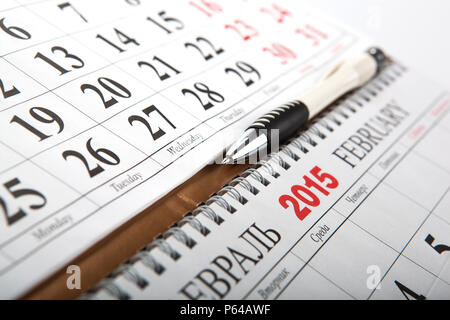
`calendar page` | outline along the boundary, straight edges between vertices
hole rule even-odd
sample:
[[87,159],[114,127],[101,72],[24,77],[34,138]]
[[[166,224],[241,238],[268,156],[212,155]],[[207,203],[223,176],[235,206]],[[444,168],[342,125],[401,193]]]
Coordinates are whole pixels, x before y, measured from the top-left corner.
[[[343,58],[366,49],[369,43],[332,21],[296,3],[248,0],[219,1],[81,0],[2,0],[0,4],[0,288],[0,297],[18,297],[119,226],[187,179],[212,160],[257,117],[274,107],[269,101],[275,97],[281,100],[291,99],[322,77],[326,71]],[[285,90],[295,84],[296,92]]]
[[333,107],[313,125],[257,169],[248,171],[232,189],[228,188],[199,209],[201,213],[179,225],[183,231],[172,229],[173,236],[155,242],[101,282],[88,297],[102,299],[330,299],[450,299],[450,151],[445,147],[450,139],[450,95],[436,84],[398,64],[393,64],[377,78]]

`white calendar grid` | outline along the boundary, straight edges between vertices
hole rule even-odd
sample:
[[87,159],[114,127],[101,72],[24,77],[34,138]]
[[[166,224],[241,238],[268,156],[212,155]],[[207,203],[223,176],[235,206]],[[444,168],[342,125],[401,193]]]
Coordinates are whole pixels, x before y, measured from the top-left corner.
[[[104,207],[153,177],[205,141],[238,121],[242,117],[258,110],[261,105],[281,94],[294,83],[308,75],[299,75],[298,69],[313,61],[316,68],[324,67],[351,48],[356,40],[354,36],[335,26],[322,25],[333,35],[316,49],[305,50],[301,62],[285,66],[276,66],[283,71],[271,77],[266,74],[262,83],[244,92],[235,87],[226,91],[234,99],[218,112],[198,116],[183,109],[182,102],[173,99],[173,93],[187,83],[201,76],[215,78],[214,72],[241,57],[259,62],[258,54],[254,51],[271,37],[285,39],[283,27],[274,26],[272,33],[266,36],[262,35],[244,46],[235,41],[233,36],[223,35],[225,53],[206,63],[191,63],[194,71],[184,72],[174,80],[170,79],[167,85],[150,85],[128,67],[131,62],[152,52],[165,53],[166,48],[172,48],[184,41],[191,41],[200,34],[225,34],[219,28],[229,17],[219,17],[218,23],[211,28],[210,21],[199,19],[193,29],[185,22],[186,28],[179,33],[147,45],[142,43],[136,51],[125,52],[125,58],[97,50],[89,43],[103,27],[114,28],[115,24],[124,21],[145,21],[145,17],[161,10],[161,5],[140,1],[147,13],[138,12],[124,1],[99,1],[99,5],[116,7],[120,9],[114,11],[118,16],[99,13],[105,20],[91,27],[82,22],[81,27],[63,26],[47,19],[44,10],[51,6],[61,14],[66,13],[56,7],[59,1],[49,0],[45,1],[19,2],[10,0],[0,4],[0,16],[5,18],[5,23],[13,23],[13,18],[24,19],[32,26],[47,24],[45,28],[53,36],[39,38],[30,45],[10,46],[7,52],[0,46],[0,65],[5,74],[12,74],[30,90],[29,95],[24,89],[19,96],[25,95],[25,99],[18,100],[14,97],[13,102],[0,107],[0,116],[6,124],[17,110],[24,114],[35,102],[44,107],[47,101],[65,107],[57,111],[77,124],[71,127],[65,123],[64,131],[68,133],[62,138],[44,146],[33,146],[29,144],[19,148],[22,136],[4,134],[0,139],[0,148],[9,154],[4,163],[0,165],[0,174],[5,181],[14,177],[16,170],[34,177],[28,181],[51,180],[53,190],[59,190],[61,197],[50,211],[19,232],[9,232],[0,245],[0,276],[34,254],[41,248],[84,221]],[[121,160],[120,170],[113,170],[97,182],[77,185],[71,182],[74,173],[56,167],[46,168],[62,150],[74,148],[71,143],[78,143],[78,148],[90,137],[102,137],[102,142],[112,141],[130,154]],[[130,133],[122,135],[126,130],[114,128],[114,120],[133,108],[139,110],[153,103],[152,99],[167,105],[178,119],[180,129],[162,144],[153,149],[147,150],[139,143],[129,138]],[[69,89],[78,90],[81,83],[91,83],[99,76],[108,72],[114,76],[127,79],[126,87],[141,90],[131,103],[123,103],[120,110],[107,116],[84,107],[85,101],[75,97]],[[30,65],[28,60],[38,51],[49,55],[51,46],[61,46],[71,54],[82,52],[83,68],[68,72],[55,80],[50,67],[41,62],[41,68],[50,68],[49,72],[35,69],[35,64]],[[65,228],[37,244],[31,244],[29,231],[71,207],[75,211],[82,209],[83,213],[69,228]],[[147,171],[146,177],[139,183],[118,195],[99,190],[115,179],[136,168]],[[170,158],[162,154],[164,148],[186,135],[203,129],[204,139],[176,157]],[[245,105],[244,114],[217,129],[219,116],[239,105]],[[278,82],[287,82],[281,89],[270,97],[260,94],[263,90]],[[180,11],[179,2],[164,5],[167,13]],[[71,1],[72,6],[85,8],[90,6],[89,1]],[[170,58],[177,57],[177,53],[166,53]],[[138,33],[138,41],[143,38],[143,33]],[[338,52],[329,53],[338,47]],[[98,144],[100,148],[110,146]],[[90,40],[85,43],[83,36]],[[48,74],[43,80],[42,74]],[[95,62],[92,66],[89,59]]]
[[[450,163],[446,152],[438,149],[450,138],[450,115],[448,108],[450,101],[448,93],[443,92],[416,119],[363,173],[314,223],[242,298],[257,298],[256,291],[276,275],[286,266],[291,270],[298,266],[298,271],[282,284],[280,290],[271,298],[280,299],[314,299],[321,298],[350,299],[412,299],[413,295],[403,296],[398,286],[404,286],[422,298],[431,299],[441,299],[450,297],[450,260],[445,250],[440,253],[432,248],[438,244],[450,244],[450,217],[448,209],[450,198]],[[323,224],[330,226],[331,231],[321,243],[311,247],[309,236],[314,229]],[[372,290],[368,291],[366,281],[371,273],[365,269],[372,264],[382,271]],[[355,205],[349,205],[344,199],[362,186],[367,186],[366,192]],[[425,194],[419,187],[411,187],[405,179],[405,170],[415,175],[417,183],[428,187],[435,186]],[[390,158],[393,154],[399,155],[386,171],[377,168],[384,161]],[[412,140],[409,136],[418,128],[422,129],[420,135]],[[396,226],[399,235],[392,235],[388,222]],[[436,242],[431,245],[424,240],[429,235],[436,237]],[[446,110],[436,118],[432,113],[437,110]],[[379,255],[371,257],[365,250]],[[344,256],[348,261],[339,260],[340,255]],[[401,215],[393,210],[404,210]],[[398,221],[390,221],[389,215]],[[358,243],[354,245],[352,239],[357,239]],[[383,217],[375,217],[382,213]]]
[[[248,182],[258,190],[257,195],[242,186],[236,185],[236,191],[249,201],[243,203],[226,193],[223,199],[237,210],[233,212],[211,202],[210,207],[224,222],[217,224],[212,217],[197,215],[198,222],[210,230],[207,242],[197,229],[185,223],[181,227],[197,244],[191,248],[170,236],[164,240],[181,258],[174,259],[157,245],[134,258],[103,281],[91,292],[90,299],[121,299],[128,297],[135,299],[193,298],[206,299],[403,299],[407,298],[446,299],[450,296],[450,266],[448,257],[450,226],[449,206],[450,202],[450,154],[442,147],[450,138],[450,98],[447,92],[413,72],[394,64],[365,89],[384,87],[382,94],[364,101],[364,94],[351,96],[341,103],[351,115],[340,125],[335,126],[332,134],[312,148],[308,147],[308,154],[296,160],[282,153],[278,155],[290,166],[280,166],[278,159],[271,162],[272,170],[257,169],[270,182],[267,186],[254,177],[247,176]],[[379,111],[387,103],[395,100],[399,106],[407,106],[412,115],[406,124],[397,130],[386,144],[378,147],[370,159],[366,158],[354,175],[347,166],[342,168],[330,158],[330,152],[346,137]],[[324,203],[305,220],[299,221],[293,213],[278,207],[278,197],[302,176],[313,163],[336,177],[342,187],[337,196]],[[247,247],[243,247],[242,232],[252,223],[269,232],[275,230],[279,232],[278,243],[270,248],[257,248],[247,242]],[[222,273],[223,269],[213,267],[217,257],[227,257],[227,248],[233,248],[256,261],[235,264],[230,255],[229,273]],[[219,286],[220,280],[214,281],[215,290],[197,279],[204,273],[229,282],[230,287]],[[312,240],[311,236],[323,225],[330,227],[322,242]],[[144,253],[149,255],[162,266],[160,271],[144,261]],[[362,186],[366,189],[354,203],[345,199],[356,193]],[[410,95],[409,89],[421,87],[422,95]],[[145,279],[148,286],[140,286],[135,279]],[[131,280],[128,271],[136,276]],[[251,255],[255,251],[262,256]],[[430,243],[430,236],[436,238]]]

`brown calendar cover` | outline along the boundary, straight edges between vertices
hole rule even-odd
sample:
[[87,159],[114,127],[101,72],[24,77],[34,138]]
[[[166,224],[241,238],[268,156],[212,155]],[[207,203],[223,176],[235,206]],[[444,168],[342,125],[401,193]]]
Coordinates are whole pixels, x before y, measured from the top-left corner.
[[[23,299],[73,299],[85,292],[148,244],[152,242],[158,235],[168,230],[173,224],[182,219],[184,215],[195,208],[200,203],[206,200],[215,192],[249,167],[245,165],[222,166],[218,165],[211,165],[206,167],[180,186],[129,221],[62,268],[56,273],[25,295]],[[81,270],[81,289],[69,290],[66,285],[67,278],[71,275],[66,273],[67,266],[73,264],[80,266]]]

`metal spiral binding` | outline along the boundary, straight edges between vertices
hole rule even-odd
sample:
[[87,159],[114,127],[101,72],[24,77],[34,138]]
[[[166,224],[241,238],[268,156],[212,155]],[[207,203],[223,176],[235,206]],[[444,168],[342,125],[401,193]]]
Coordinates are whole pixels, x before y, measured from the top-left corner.
[[[301,153],[306,154],[310,149],[315,147],[346,120],[391,84],[406,71],[405,67],[395,63],[392,64],[368,84],[336,102],[332,107],[322,113],[301,133],[282,146],[279,153],[272,153],[265,159],[258,162],[256,166],[246,170],[205,202],[196,208],[163,234],[118,268],[81,298],[86,299],[94,298],[97,291],[102,289],[107,291],[112,297],[119,299],[130,299],[130,295],[119,287],[115,282],[116,277],[121,275],[141,289],[149,285],[148,280],[142,277],[133,265],[136,261],[140,261],[147,267],[159,275],[164,274],[165,267],[152,256],[151,251],[158,248],[173,260],[178,260],[182,256],[168,243],[167,238],[172,237],[190,249],[196,248],[196,241],[180,228],[187,223],[200,234],[205,237],[212,232],[196,217],[201,213],[218,225],[226,221],[210,207],[214,203],[233,215],[238,210],[224,197],[225,193],[244,206],[249,200],[240,193],[237,187],[240,186],[255,196],[260,192],[259,188],[269,185],[270,181],[266,179],[259,169],[276,179],[282,174],[275,169],[275,166],[285,170],[290,168],[289,163],[281,155],[288,157],[294,161],[301,159]],[[294,101],[280,107],[274,111],[281,111],[291,107]],[[249,182],[249,177],[253,178],[259,185]],[[266,120],[261,118],[262,123]]]
[[[257,194],[258,190],[249,182],[243,177],[238,177],[218,191],[217,194],[209,198],[204,204],[200,205],[182,219],[163,234],[158,237],[125,263],[120,266],[107,277],[102,280],[93,288],[80,298],[83,299],[95,299],[96,293],[103,289],[113,298],[121,300],[126,300],[131,298],[130,294],[121,288],[115,281],[117,277],[122,276],[139,288],[144,288],[149,285],[149,281],[140,274],[133,265],[138,261],[158,275],[163,274],[166,268],[150,253],[157,248],[160,250],[174,261],[181,259],[181,254],[174,249],[167,240],[170,236],[192,250],[198,243],[181,228],[183,225],[188,224],[200,234],[205,237],[211,232],[197,217],[201,213],[218,225],[225,221],[211,206],[214,203],[230,213],[233,213],[237,211],[231,203],[224,198],[225,193],[242,205],[246,204],[248,200],[235,186],[241,185],[253,194]],[[263,181],[263,177],[260,173],[250,172],[252,176],[257,177]]]

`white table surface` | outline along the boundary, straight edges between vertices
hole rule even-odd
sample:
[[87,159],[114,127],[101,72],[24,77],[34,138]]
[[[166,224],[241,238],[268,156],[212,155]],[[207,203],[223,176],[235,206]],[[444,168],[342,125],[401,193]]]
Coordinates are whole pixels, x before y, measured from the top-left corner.
[[374,44],[379,46],[409,67],[413,68],[450,89],[450,1],[446,0],[359,0],[300,0],[305,3],[316,8],[364,34],[374,40]]

